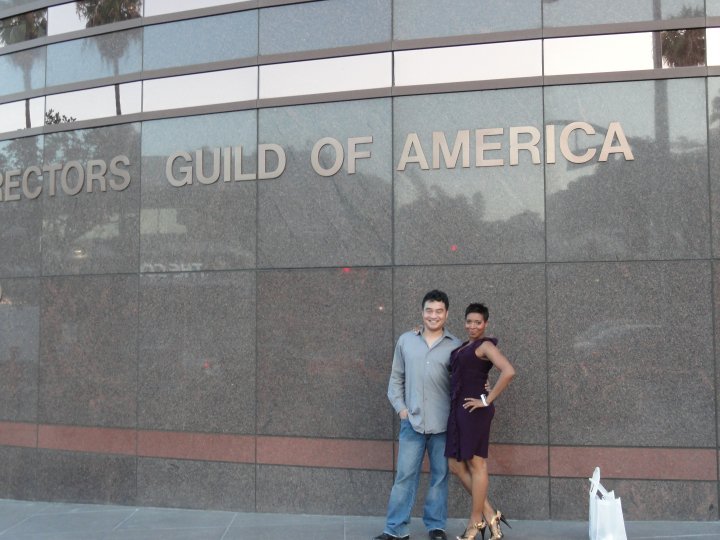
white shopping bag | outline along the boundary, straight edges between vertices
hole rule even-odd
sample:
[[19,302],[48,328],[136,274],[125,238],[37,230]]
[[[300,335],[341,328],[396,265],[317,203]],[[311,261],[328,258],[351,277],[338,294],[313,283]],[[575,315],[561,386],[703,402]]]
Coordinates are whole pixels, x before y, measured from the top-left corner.
[[608,492],[600,482],[600,468],[596,466],[593,476],[589,480],[591,484],[589,502],[589,540],[627,540],[620,498],[616,498],[613,491]]

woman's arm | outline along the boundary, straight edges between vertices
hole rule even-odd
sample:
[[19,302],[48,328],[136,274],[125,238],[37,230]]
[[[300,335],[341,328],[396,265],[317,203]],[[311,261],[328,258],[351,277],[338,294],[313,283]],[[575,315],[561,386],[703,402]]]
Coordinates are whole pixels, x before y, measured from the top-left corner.
[[[500,375],[495,385],[487,396],[485,402],[489,405],[505,390],[515,375],[515,370],[510,362],[498,348],[491,341],[485,341],[476,349],[475,353],[478,358],[486,358],[490,360],[496,368],[500,371]],[[480,398],[466,398],[463,407],[472,411],[486,406]]]

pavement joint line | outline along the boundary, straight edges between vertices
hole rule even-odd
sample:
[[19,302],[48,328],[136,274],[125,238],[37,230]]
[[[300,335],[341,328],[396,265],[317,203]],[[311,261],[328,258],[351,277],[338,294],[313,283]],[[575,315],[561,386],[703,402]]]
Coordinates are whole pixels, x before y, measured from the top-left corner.
[[119,522],[113,529],[113,531],[117,530],[125,523],[133,517],[140,510],[136,507],[133,512],[128,516],[124,519]]
[[235,512],[232,519],[231,520],[223,534],[220,540],[224,540],[225,537],[228,533],[239,513]]

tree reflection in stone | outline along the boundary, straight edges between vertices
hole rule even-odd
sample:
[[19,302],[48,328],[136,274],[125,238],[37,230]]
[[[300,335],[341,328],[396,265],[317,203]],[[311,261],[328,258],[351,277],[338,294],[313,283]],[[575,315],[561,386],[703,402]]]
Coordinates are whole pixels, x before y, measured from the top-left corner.
[[[76,8],[77,13],[86,20],[86,27],[89,28],[106,24],[139,18],[142,10],[142,0],[82,0],[77,3]],[[113,35],[112,40],[100,40],[96,41],[100,53],[104,59],[112,65],[114,77],[119,75],[119,63],[133,41],[139,38],[136,33],[118,32]],[[116,115],[121,115],[120,85],[116,82],[115,89]]]
[[[45,36],[47,32],[47,15],[46,10],[39,10],[4,19],[0,23],[0,44],[8,45]],[[32,68],[37,56],[30,51],[24,51],[19,53],[9,55],[10,61],[23,71],[24,92],[31,89],[31,76]],[[25,98],[25,106],[26,128],[31,128],[30,107],[30,98]]]
[[[696,28],[694,29],[682,29],[662,31],[660,41],[663,65],[670,68],[678,67],[705,66],[706,51],[705,28]],[[703,10],[684,7],[679,14],[680,18],[701,18],[705,16]]]
[[[57,195],[50,198],[47,184],[41,197],[43,204],[43,258],[45,266],[61,272],[122,271],[135,267],[137,259],[137,240],[139,217],[139,164],[140,132],[138,124],[125,124],[104,128],[53,133],[45,136],[44,164],[76,161],[85,166],[90,160],[104,160],[107,164],[117,154],[127,155],[130,162],[129,172],[132,180],[128,188],[118,192],[108,188],[106,192],[101,192],[97,182],[93,187],[93,192],[89,194],[87,180],[81,192],[73,196],[66,195],[60,187],[60,173],[56,173]],[[75,171],[68,173],[68,183],[74,186],[79,180]]]
[[[553,260],[639,260],[665,258],[706,257],[708,248],[707,235],[698,233],[708,229],[707,200],[707,147],[705,139],[693,140],[680,137],[670,140],[667,109],[663,109],[664,116],[656,116],[655,137],[627,137],[636,159],[632,162],[613,158],[595,167],[587,174],[568,184],[566,188],[547,195],[547,214],[555,217],[548,225],[548,256]],[[579,166],[567,163],[568,171],[578,170]],[[655,81],[654,85],[667,85],[669,81]],[[665,134],[667,140],[658,140],[658,134]]]
[[[41,214],[39,201],[22,200],[18,201],[7,201],[0,203],[0,269],[0,275],[28,276],[40,274],[40,254]],[[42,164],[42,137],[27,137],[0,142],[0,172],[15,170],[23,170],[30,166]],[[28,182],[30,189],[35,190],[40,182],[38,178],[33,176]]]

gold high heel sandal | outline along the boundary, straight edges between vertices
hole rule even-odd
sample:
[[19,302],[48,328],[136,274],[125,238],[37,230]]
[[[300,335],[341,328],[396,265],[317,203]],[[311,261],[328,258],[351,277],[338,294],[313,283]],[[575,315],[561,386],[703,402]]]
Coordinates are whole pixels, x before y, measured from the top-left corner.
[[[478,523],[473,523],[468,526],[464,532],[463,536],[457,536],[456,539],[459,540],[475,540],[477,536],[477,532],[480,532],[482,540],[484,540],[485,534],[485,530],[488,524],[483,520]],[[477,531],[473,533],[473,530]]]
[[491,533],[491,536],[490,540],[498,540],[502,539],[504,535],[501,529],[500,525],[500,521],[501,521],[510,528],[512,528],[509,524],[500,510],[496,510],[496,514],[490,520],[489,525]]

